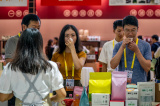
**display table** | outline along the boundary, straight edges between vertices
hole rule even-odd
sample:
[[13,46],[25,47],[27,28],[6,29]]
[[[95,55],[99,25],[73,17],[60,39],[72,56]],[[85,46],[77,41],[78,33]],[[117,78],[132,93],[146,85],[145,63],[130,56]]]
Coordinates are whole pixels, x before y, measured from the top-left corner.
[[94,72],[94,69],[91,67],[83,67],[81,71],[81,82],[82,86],[83,86],[87,87],[89,84],[89,74],[90,72]]

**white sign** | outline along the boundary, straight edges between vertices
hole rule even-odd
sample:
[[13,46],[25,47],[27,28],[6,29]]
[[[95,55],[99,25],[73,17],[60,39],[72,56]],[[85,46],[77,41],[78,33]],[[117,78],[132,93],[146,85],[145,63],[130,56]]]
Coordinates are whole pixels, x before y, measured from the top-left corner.
[[109,4],[110,6],[121,5],[156,5],[160,3],[160,0],[109,0]]
[[27,0],[0,0],[0,7],[13,6],[17,6],[15,7],[19,6],[18,7],[24,6],[22,7],[27,6]]

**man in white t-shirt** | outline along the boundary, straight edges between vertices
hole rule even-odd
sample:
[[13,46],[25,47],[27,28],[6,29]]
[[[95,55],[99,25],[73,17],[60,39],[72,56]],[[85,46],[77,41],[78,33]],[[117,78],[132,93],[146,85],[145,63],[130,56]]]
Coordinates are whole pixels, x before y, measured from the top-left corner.
[[110,62],[112,58],[113,51],[115,44],[123,40],[124,33],[123,30],[122,24],[122,20],[116,20],[115,22],[114,20],[113,27],[113,32],[114,32],[116,36],[115,35],[115,39],[112,40],[107,42],[104,44],[98,60],[101,62],[102,62],[102,72],[113,72],[111,71],[115,70],[110,67]]

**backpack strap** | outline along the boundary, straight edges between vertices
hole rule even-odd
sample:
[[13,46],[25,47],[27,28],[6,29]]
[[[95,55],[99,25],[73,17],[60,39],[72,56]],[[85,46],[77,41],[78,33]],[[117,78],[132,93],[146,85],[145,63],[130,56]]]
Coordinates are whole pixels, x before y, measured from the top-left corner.
[[33,106],[36,104],[42,104],[45,102],[43,101],[32,103],[24,103],[23,101],[25,100],[29,93],[30,93],[31,89],[33,89],[41,99],[42,101],[43,99],[43,98],[38,91],[34,85],[34,84],[41,72],[39,72],[36,76],[34,80],[32,81],[34,82],[31,82],[25,73],[22,73],[26,80],[29,84],[30,86],[25,95],[23,96],[22,100],[23,104],[22,102],[22,105]]

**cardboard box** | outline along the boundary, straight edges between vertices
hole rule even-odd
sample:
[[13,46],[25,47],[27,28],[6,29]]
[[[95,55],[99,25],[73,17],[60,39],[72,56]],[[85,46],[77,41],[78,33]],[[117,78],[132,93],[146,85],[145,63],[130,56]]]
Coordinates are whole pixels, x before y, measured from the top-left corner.
[[87,55],[87,59],[90,60],[95,60],[96,58],[95,54],[91,55]]
[[139,102],[138,100],[139,106],[151,106],[153,101],[154,103],[155,101],[155,82],[140,82],[136,83],[138,84],[139,95],[138,93],[139,97]]
[[110,101],[110,106],[125,106],[125,105],[124,101]]
[[160,83],[155,83],[155,102],[160,102]]
[[3,64],[0,60],[0,71],[4,70],[3,69]]
[[139,106],[137,104],[137,100],[126,100],[125,105],[126,106]]
[[126,100],[138,100],[138,89],[126,89]]
[[110,94],[100,93],[92,93],[92,106],[109,106],[110,98]]
[[160,106],[160,102],[152,102],[152,106]]
[[1,69],[0,72],[0,77],[3,71]]

